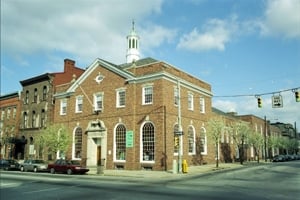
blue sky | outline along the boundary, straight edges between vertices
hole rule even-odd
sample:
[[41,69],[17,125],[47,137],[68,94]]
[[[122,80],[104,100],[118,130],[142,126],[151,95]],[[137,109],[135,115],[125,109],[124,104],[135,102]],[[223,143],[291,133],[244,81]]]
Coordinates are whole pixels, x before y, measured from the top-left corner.
[[284,108],[272,108],[271,103],[272,94],[262,95],[263,103],[263,108],[257,108],[257,103],[254,96],[239,97],[221,97],[219,96],[251,95],[277,92],[300,87],[300,0],[167,0],[132,0],[128,1],[118,0],[75,0],[71,1],[49,0],[1,0],[1,94],[11,93],[22,89],[19,81],[48,72],[59,72],[63,70],[63,59],[68,58],[75,60],[78,67],[85,68],[98,57],[117,64],[126,63],[126,36],[131,28],[131,21],[135,19],[136,29],[141,38],[140,45],[141,57],[152,57],[166,62],[211,84],[214,95],[212,105],[226,112],[234,111],[240,114],[253,114],[259,117],[267,116],[272,122],[279,121],[291,123],[297,122],[300,128],[300,103],[295,102],[294,94],[290,91],[282,92]]

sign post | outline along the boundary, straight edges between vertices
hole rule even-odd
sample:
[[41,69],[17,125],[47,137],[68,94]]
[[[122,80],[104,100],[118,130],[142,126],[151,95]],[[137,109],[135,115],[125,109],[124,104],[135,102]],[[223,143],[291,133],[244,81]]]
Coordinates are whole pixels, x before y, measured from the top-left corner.
[[134,142],[133,131],[126,131],[126,147],[133,147]]

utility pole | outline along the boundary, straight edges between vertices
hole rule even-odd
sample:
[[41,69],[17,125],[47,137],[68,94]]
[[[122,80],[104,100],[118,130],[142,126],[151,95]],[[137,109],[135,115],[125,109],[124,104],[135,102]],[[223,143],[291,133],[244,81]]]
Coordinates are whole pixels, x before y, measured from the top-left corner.
[[181,81],[177,80],[177,84],[178,98],[178,127],[179,141],[178,158],[178,172],[181,173],[182,173],[182,158],[183,146],[182,148],[183,144],[183,140],[182,137],[183,133],[181,121],[181,103],[180,86],[180,82]]

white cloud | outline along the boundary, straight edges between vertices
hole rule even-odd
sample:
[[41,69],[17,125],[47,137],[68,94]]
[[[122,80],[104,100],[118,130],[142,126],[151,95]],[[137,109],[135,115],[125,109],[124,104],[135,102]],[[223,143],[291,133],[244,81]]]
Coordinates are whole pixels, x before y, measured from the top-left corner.
[[267,3],[267,7],[266,9],[264,18],[261,23],[262,27],[262,33],[265,35],[280,35],[287,38],[296,38],[300,39],[300,1],[298,0],[269,0]]
[[[18,54],[27,57],[32,54],[41,53],[62,52],[73,56],[77,59],[86,60],[91,63],[96,57],[112,60],[117,63],[125,62],[126,34],[131,30],[131,22],[134,18],[138,25],[149,15],[161,12],[161,8],[162,0],[143,1],[137,0],[131,0],[130,2],[119,0],[104,1],[92,0],[87,1],[83,0],[75,0],[71,3],[67,1],[59,1],[47,0],[41,1],[29,0],[25,1],[19,0],[5,0],[1,2],[1,32],[2,36],[1,43],[1,49],[12,54]],[[159,37],[163,35],[162,28],[156,28],[154,33]],[[165,40],[169,37],[161,37]]]
[[233,16],[229,19],[222,20],[220,19],[211,19],[206,22],[202,29],[200,33],[196,27],[190,33],[186,34],[181,37],[177,48],[189,50],[194,51],[205,51],[215,49],[221,51],[225,50],[225,45],[230,41],[232,37],[235,33],[238,27],[238,22],[237,24],[236,16]]

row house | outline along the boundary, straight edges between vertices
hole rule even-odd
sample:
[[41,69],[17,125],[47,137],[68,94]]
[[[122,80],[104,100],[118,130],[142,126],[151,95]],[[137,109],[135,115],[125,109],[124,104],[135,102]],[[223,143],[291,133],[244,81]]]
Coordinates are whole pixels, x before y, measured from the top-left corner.
[[67,155],[68,158],[82,160],[91,170],[101,163],[107,169],[123,169],[136,170],[140,169],[167,170],[171,169],[173,161],[177,159],[179,151],[178,136],[174,133],[178,132],[180,119],[183,131],[182,150],[183,157],[189,164],[197,164],[209,161],[206,131],[206,124],[211,114],[211,85],[192,76],[167,63],[150,58],[146,58],[129,63],[116,65],[101,59],[96,59],[78,79],[67,90],[58,88],[55,97],[55,114],[54,119],[55,123],[63,123],[72,131],[73,143]]
[[16,92],[12,93],[0,96],[0,159],[5,158],[17,158],[20,151],[21,152],[23,151],[22,150],[24,142],[19,136],[19,128],[20,102],[20,96],[19,92]]
[[20,158],[23,159],[26,157],[41,158],[46,158],[39,149],[40,147],[36,144],[35,139],[39,137],[40,130],[46,128],[49,124],[53,123],[54,118],[54,102],[53,95],[55,92],[55,86],[61,84],[70,82],[80,76],[85,70],[79,68],[75,66],[75,61],[68,59],[64,59],[64,71],[55,73],[47,73],[21,81],[19,82],[22,86],[21,97],[21,102],[20,123],[19,128],[21,137],[26,141],[22,152],[21,153]]

